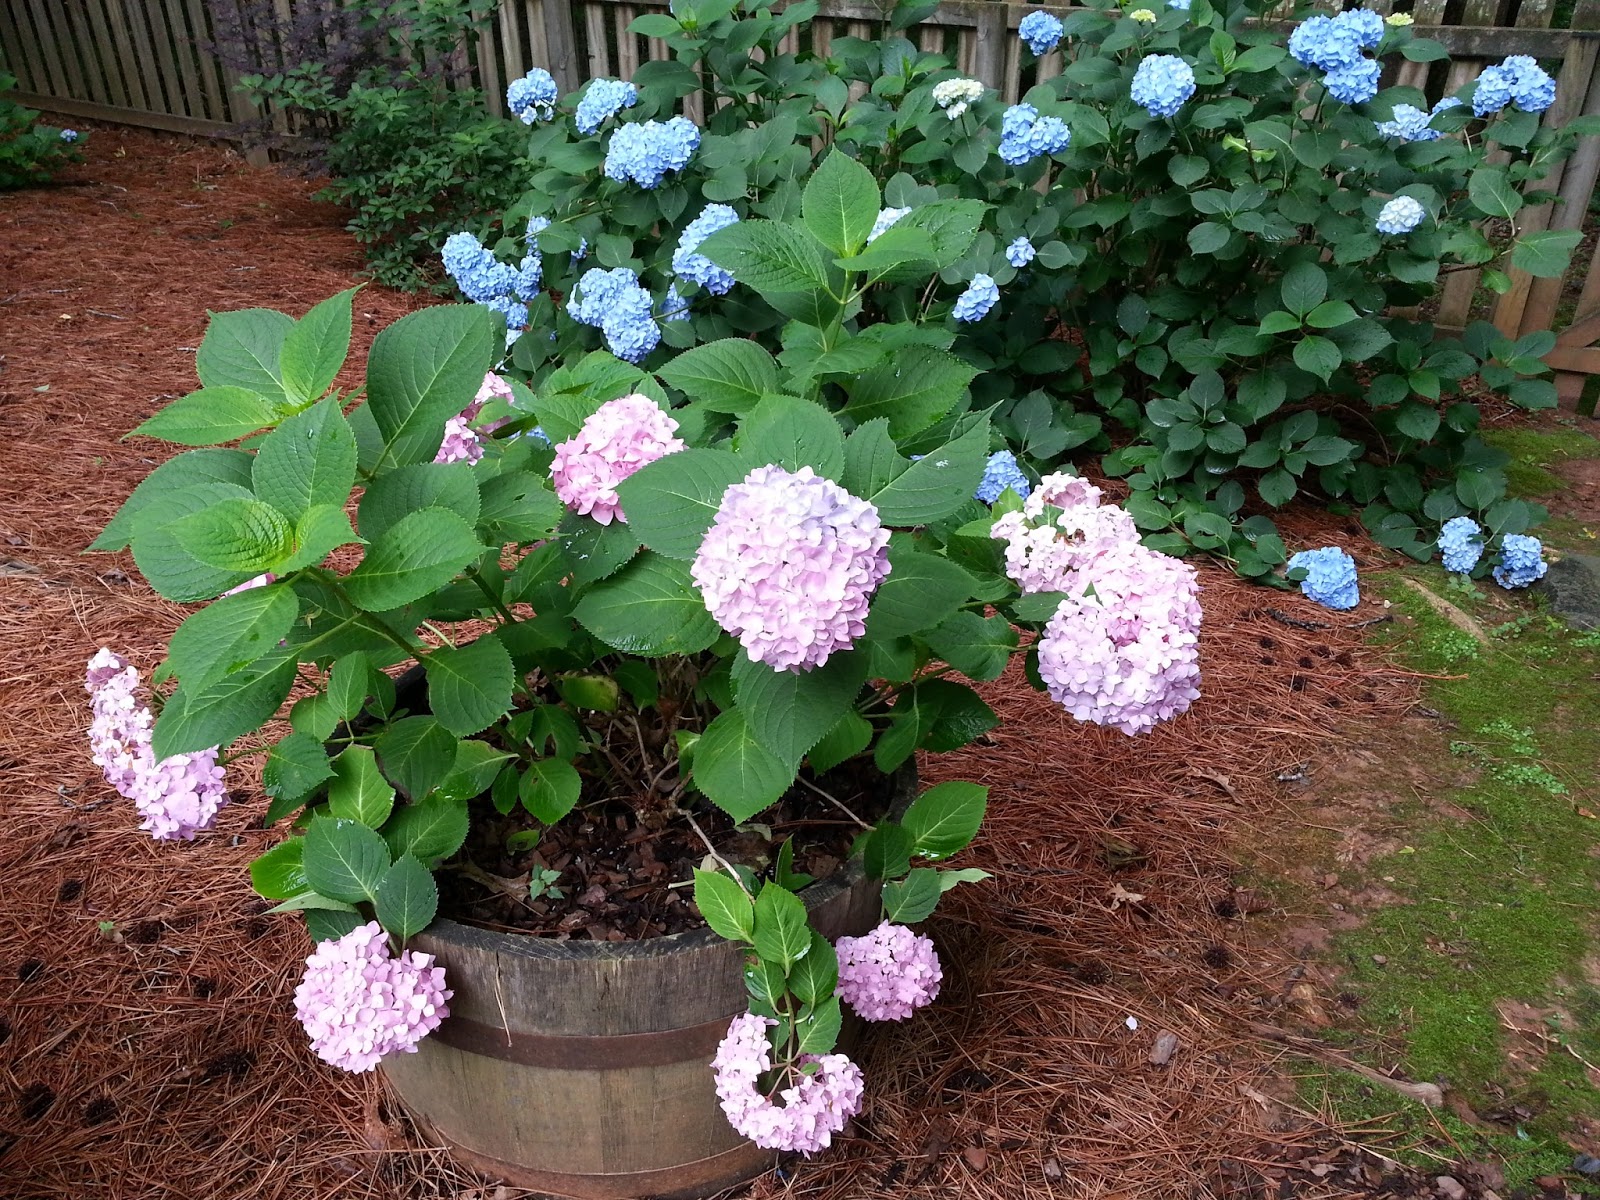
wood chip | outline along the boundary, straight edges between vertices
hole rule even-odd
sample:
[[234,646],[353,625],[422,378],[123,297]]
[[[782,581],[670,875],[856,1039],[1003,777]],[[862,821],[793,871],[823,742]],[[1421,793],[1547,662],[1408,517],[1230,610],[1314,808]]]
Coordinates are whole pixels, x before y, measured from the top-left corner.
[[1167,1065],[1180,1045],[1178,1036],[1170,1031],[1162,1031],[1157,1036],[1148,1058],[1150,1065]]

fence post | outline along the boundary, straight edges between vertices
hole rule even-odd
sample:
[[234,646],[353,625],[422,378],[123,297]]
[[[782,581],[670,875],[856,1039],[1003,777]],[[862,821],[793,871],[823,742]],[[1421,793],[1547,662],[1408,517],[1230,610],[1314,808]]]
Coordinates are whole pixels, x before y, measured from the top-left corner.
[[988,87],[1003,91],[1005,83],[1005,56],[1007,36],[1007,4],[1002,0],[987,0],[978,6],[974,61],[974,75]]
[[578,70],[578,56],[574,12],[579,0],[542,0],[541,7],[549,58],[548,68],[563,93],[575,91],[581,82]]

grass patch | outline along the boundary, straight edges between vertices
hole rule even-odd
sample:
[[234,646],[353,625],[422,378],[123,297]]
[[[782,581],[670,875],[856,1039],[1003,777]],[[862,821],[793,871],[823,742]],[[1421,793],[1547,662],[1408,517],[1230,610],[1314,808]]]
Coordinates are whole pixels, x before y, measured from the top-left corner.
[[[1360,998],[1356,1049],[1403,1044],[1402,1069],[1411,1079],[1442,1081],[1482,1114],[1500,1114],[1489,1133],[1453,1116],[1414,1110],[1356,1077],[1326,1076],[1306,1082],[1349,1120],[1361,1121],[1402,1110],[1389,1122],[1419,1165],[1485,1154],[1506,1160],[1509,1185],[1569,1169],[1573,1153],[1566,1140],[1579,1117],[1600,1117],[1600,1097],[1575,1054],[1600,1063],[1600,991],[1583,981],[1583,958],[1595,951],[1600,921],[1600,822],[1583,812],[1600,806],[1594,732],[1600,725],[1600,638],[1575,635],[1525,601],[1512,611],[1488,588],[1448,583],[1442,571],[1424,567],[1415,576],[1478,620],[1492,634],[1487,648],[1454,627],[1395,575],[1379,584],[1403,620],[1387,635],[1400,661],[1421,672],[1454,676],[1427,684],[1427,703],[1455,722],[1448,747],[1441,750],[1440,774],[1471,765],[1475,782],[1448,797],[1467,817],[1455,820],[1413,800],[1402,782],[1395,785],[1396,803],[1388,812],[1405,844],[1398,854],[1368,863],[1367,871],[1406,901],[1369,912],[1361,926],[1335,937],[1330,955],[1346,969],[1340,985]],[[1497,1003],[1509,999],[1554,1012],[1545,1043],[1503,1030]]]
[[1508,453],[1512,461],[1505,467],[1510,494],[1524,497],[1548,495],[1568,486],[1562,478],[1549,469],[1552,465],[1575,458],[1600,458],[1600,441],[1574,428],[1555,431],[1541,431],[1523,427],[1483,429],[1480,434],[1486,443]]

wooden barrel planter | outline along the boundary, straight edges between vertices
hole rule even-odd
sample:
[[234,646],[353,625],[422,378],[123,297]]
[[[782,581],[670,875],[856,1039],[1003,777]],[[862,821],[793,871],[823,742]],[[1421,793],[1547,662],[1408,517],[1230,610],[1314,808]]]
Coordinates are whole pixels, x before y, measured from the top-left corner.
[[[567,942],[490,931],[442,919],[411,941],[412,947],[438,956],[454,994],[449,1018],[411,1054],[386,1058],[383,1071],[420,1127],[449,1147],[458,1160],[517,1186],[584,1200],[704,1197],[763,1173],[778,1159],[733,1132],[720,1108],[709,1063],[732,1018],[747,1009],[742,950],[704,929],[630,943]],[[867,933],[880,919],[879,887],[853,864],[801,893],[818,928],[829,938]],[[901,810],[915,792],[915,776],[906,771],[889,782]]]

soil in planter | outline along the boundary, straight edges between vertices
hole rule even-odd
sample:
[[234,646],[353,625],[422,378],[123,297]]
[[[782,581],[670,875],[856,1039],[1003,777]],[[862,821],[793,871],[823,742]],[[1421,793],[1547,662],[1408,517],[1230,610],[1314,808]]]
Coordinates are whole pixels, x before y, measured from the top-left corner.
[[[687,822],[677,818],[655,829],[640,822],[633,806],[621,800],[603,799],[580,806],[555,826],[544,827],[519,807],[503,817],[485,795],[473,802],[471,832],[461,852],[439,871],[440,915],[471,924],[559,939],[636,940],[678,933],[704,926],[692,902],[692,871],[708,858],[705,844]],[[724,858],[762,873],[770,868],[785,840],[793,841],[793,869],[823,880],[842,866],[861,827],[835,805],[807,787],[797,786],[756,822],[737,828],[726,814],[701,801],[694,818]],[[821,788],[866,822],[879,820],[891,803],[891,784],[864,763],[844,765],[824,777]],[[536,846],[518,847],[516,835],[542,830]]]

